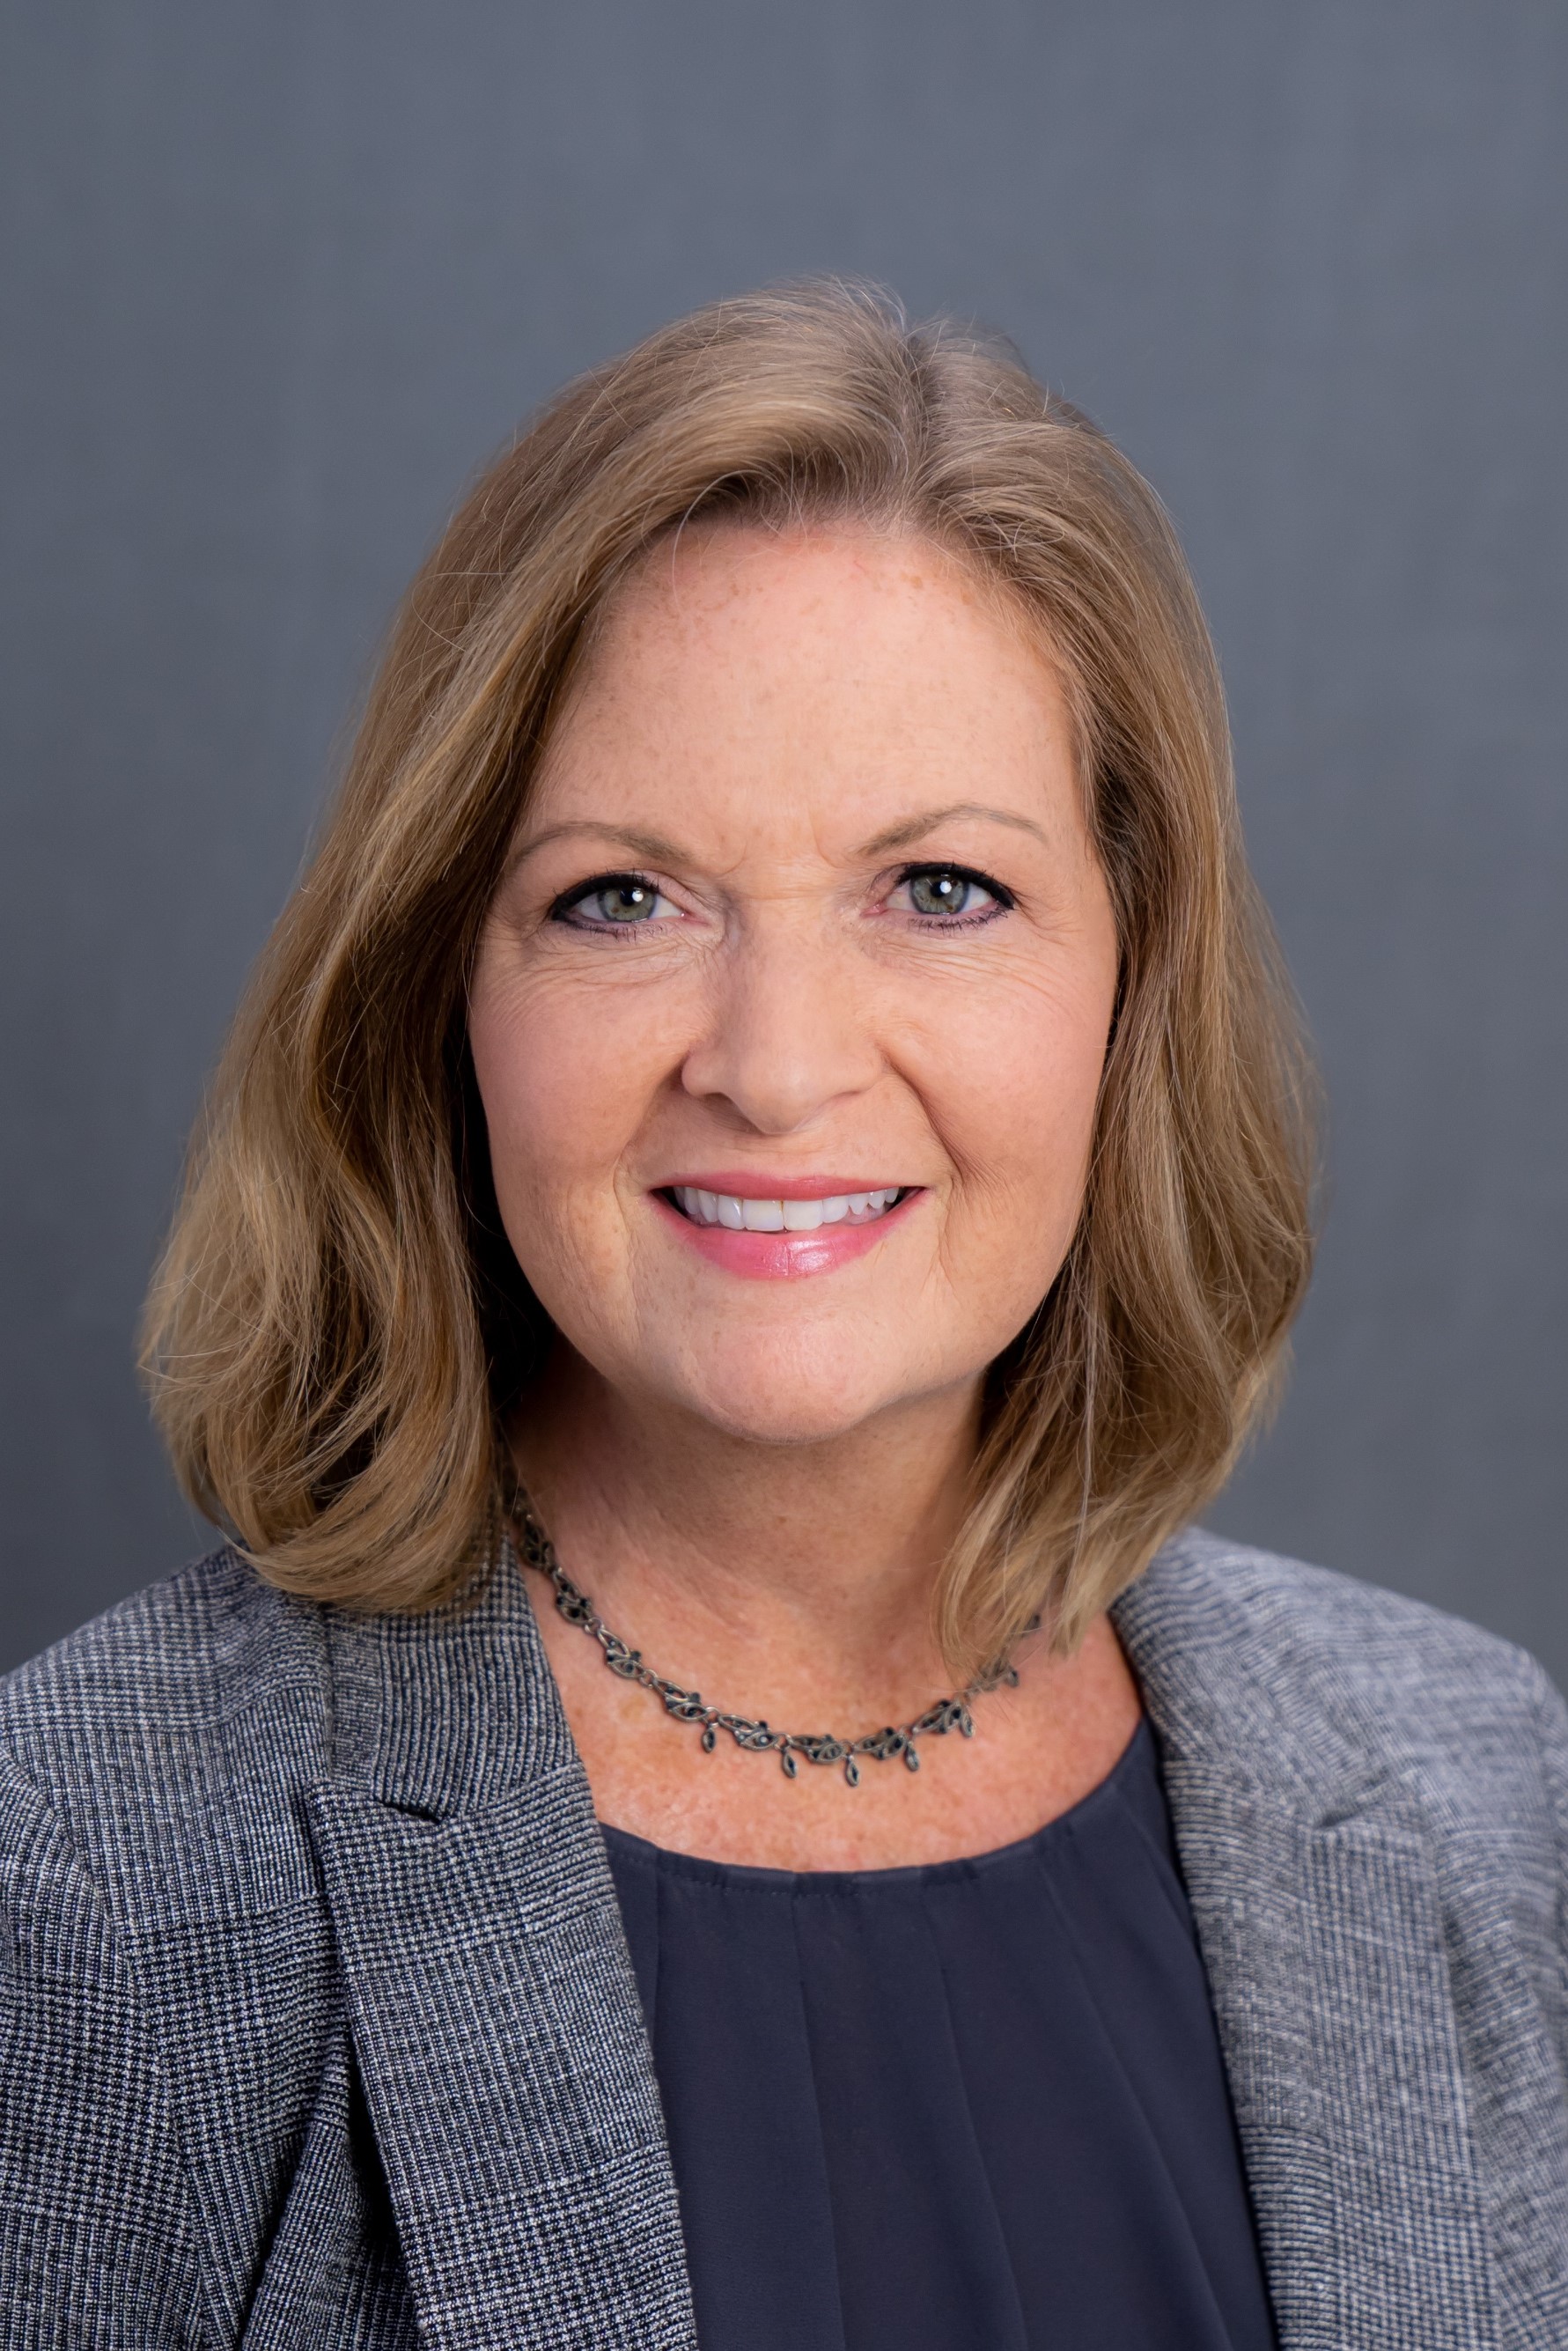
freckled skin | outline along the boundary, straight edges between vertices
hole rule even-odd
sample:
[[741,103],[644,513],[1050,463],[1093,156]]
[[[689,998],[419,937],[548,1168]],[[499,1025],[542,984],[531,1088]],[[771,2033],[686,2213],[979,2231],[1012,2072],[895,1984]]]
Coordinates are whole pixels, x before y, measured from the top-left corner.
[[[961,1513],[984,1371],[1050,1290],[1079,1217],[1118,966],[1113,915],[1088,831],[1065,701],[1050,661],[1027,630],[938,548],[842,529],[776,535],[720,527],[657,549],[611,609],[551,744],[484,931],[472,987],[470,1035],[506,1231],[561,1340],[516,1425],[517,1455],[572,1574],[659,1667],[721,1704],[800,1729],[859,1730],[915,1713],[949,1685],[928,1614],[935,1569]],[[681,1849],[789,1867],[888,1865],[983,1849],[1028,1833],[1097,1783],[1132,1733],[1138,1698],[1106,1623],[1067,1661],[1033,1644],[1018,1688],[980,1700],[977,1740],[930,1743],[920,1775],[873,1763],[853,1794],[827,1771],[789,1784],[769,1759],[701,1750],[645,1697],[605,1674],[593,1646],[541,1604],[541,1623],[602,1818]],[[748,1281],[703,1260],[657,1199],[658,1187],[706,1170],[756,1171],[755,1194],[790,1175],[920,1188],[865,1254],[818,1278]],[[648,919],[613,930],[562,899],[596,877],[631,872],[645,889]],[[962,919],[921,919],[908,891],[912,863],[979,875]]]

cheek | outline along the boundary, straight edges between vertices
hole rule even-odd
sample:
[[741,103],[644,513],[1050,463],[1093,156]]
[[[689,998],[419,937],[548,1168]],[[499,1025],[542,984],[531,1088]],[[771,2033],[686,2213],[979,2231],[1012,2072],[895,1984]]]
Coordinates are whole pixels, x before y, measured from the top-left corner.
[[469,1040],[488,1134],[494,1185],[507,1231],[526,1273],[539,1275],[544,1259],[607,1270],[620,1220],[615,1185],[617,1170],[644,1124],[666,1075],[674,1049],[650,999],[639,1000],[623,987],[554,986],[532,977],[491,973],[481,957],[471,995]]
[[487,1134],[492,1180],[503,1229],[522,1275],[553,1324],[577,1335],[590,1301],[602,1306],[615,1293],[616,1247],[606,1205],[613,1207],[613,1193],[594,1181],[595,1170],[614,1163],[619,1143],[601,1107],[615,1101],[614,1089],[597,1086],[544,1024],[481,1015],[470,1020],[470,1044]]
[[964,1008],[964,1036],[928,1040],[928,1065],[936,1074],[925,1090],[930,1114],[959,1178],[952,1247],[1000,1252],[1013,1263],[1026,1286],[1053,1280],[1082,1211],[1113,999],[1113,981],[1097,977],[1067,989],[1027,984],[970,998]]

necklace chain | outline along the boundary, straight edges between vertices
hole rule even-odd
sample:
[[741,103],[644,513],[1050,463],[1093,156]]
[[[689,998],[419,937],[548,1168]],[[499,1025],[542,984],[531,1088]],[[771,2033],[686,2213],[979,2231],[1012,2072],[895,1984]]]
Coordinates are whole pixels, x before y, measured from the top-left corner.
[[[558,1613],[597,1642],[608,1669],[655,1695],[672,1720],[699,1728],[702,1750],[712,1754],[722,1730],[744,1751],[778,1753],[785,1776],[795,1779],[800,1760],[818,1766],[841,1764],[848,1785],[858,1786],[862,1757],[883,1762],[900,1758],[911,1772],[919,1770],[918,1739],[956,1730],[967,1739],[975,1735],[971,1699],[1002,1686],[1017,1686],[1019,1670],[1007,1657],[984,1669],[962,1691],[943,1698],[903,1727],[887,1726],[848,1740],[828,1734],[802,1734],[776,1730],[764,1719],[737,1715],[707,1704],[697,1691],[686,1689],[657,1673],[602,1622],[587,1595],[566,1575],[547,1536],[519,1498],[513,1502],[521,1561],[549,1580]],[[1024,1630],[1037,1629],[1038,1616]]]

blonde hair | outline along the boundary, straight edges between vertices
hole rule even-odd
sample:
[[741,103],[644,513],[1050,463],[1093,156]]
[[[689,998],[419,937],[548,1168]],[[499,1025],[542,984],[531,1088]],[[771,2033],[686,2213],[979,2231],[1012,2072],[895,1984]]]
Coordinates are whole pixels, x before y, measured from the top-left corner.
[[539,1316],[499,1235],[465,1040],[465,987],[477,934],[551,719],[596,612],[657,538],[698,515],[758,523],[854,519],[935,538],[1035,619],[1065,674],[1076,705],[1094,831],[1120,925],[1122,977],[1082,1216],[1061,1276],[989,1376],[971,1508],[939,1587],[939,1634],[956,1668],[997,1655],[1042,1609],[1064,1647],[1222,1481],[1270,1387],[1310,1268],[1311,1081],[1294,1008],[1241,853],[1221,686],[1194,589],[1164,509],[1134,468],[1081,414],[1038,386],[1010,350],[942,323],[912,329],[885,295],[833,282],[719,303],[676,322],[563,392],[476,486],[410,589],[324,835],[264,955],[217,1074],[147,1312],[144,1356],[158,1419],[186,1490],[280,1587],[329,1601],[397,1610],[429,1604],[471,1575],[496,1528],[500,1420],[536,1358]]

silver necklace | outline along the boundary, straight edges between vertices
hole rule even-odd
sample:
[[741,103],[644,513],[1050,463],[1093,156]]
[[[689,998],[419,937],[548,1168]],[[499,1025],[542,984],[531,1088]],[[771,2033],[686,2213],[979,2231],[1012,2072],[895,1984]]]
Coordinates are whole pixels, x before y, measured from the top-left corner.
[[[967,1740],[975,1734],[970,1700],[1002,1686],[1017,1686],[1019,1669],[1006,1657],[984,1670],[959,1693],[943,1698],[913,1721],[843,1740],[830,1734],[800,1734],[775,1730],[764,1719],[746,1718],[708,1705],[697,1691],[685,1689],[654,1671],[600,1618],[587,1595],[565,1574],[549,1538],[526,1509],[515,1501],[513,1510],[522,1562],[546,1577],[553,1587],[558,1613],[597,1641],[608,1669],[655,1695],[672,1719],[698,1727],[703,1751],[713,1753],[720,1730],[727,1733],[743,1751],[778,1753],[785,1776],[796,1778],[799,1759],[818,1766],[842,1763],[845,1780],[852,1788],[859,1784],[861,1757],[886,1762],[900,1757],[911,1772],[919,1770],[918,1739],[957,1729]],[[1026,1634],[1038,1628],[1038,1615],[1025,1628]]]

